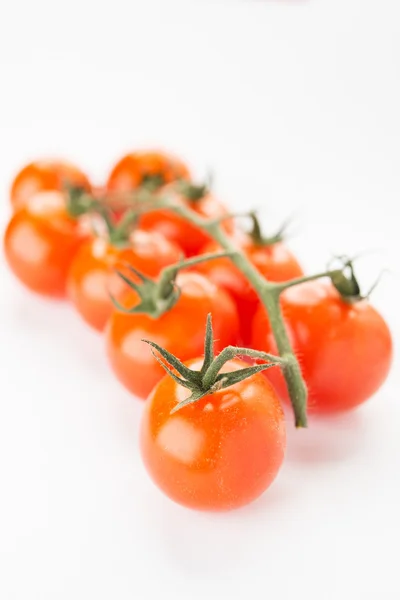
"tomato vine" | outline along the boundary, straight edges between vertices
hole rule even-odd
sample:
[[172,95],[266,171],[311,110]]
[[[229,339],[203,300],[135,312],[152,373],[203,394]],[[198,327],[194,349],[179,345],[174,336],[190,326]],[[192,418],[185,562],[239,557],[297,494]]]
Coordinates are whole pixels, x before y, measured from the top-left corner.
[[[226,253],[227,257],[231,260],[248,280],[254,289],[267,312],[279,354],[279,361],[287,386],[294,414],[296,427],[301,428],[307,427],[307,389],[301,371],[299,363],[292,348],[280,306],[280,294],[289,287],[324,277],[329,277],[340,293],[340,283],[343,287],[349,280],[344,270],[349,267],[350,261],[344,261],[341,269],[331,269],[313,275],[296,278],[282,283],[274,283],[266,279],[236,245],[232,238],[225,232],[222,223],[233,216],[229,214],[217,219],[207,219],[196,212],[186,205],[177,205],[168,196],[160,197],[144,187],[135,194],[126,194],[118,196],[117,201],[123,205],[141,213],[145,213],[159,210],[169,210],[175,213],[188,222],[207,233]],[[254,212],[248,213],[254,220]],[[351,271],[351,278],[355,277]]]

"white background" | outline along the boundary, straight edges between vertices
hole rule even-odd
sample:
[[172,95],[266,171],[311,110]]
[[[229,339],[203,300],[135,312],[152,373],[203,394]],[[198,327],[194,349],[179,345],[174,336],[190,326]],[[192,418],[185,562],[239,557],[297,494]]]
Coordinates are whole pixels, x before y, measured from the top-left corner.
[[[359,261],[360,275],[367,288],[383,265],[392,269],[373,296],[399,340],[400,64],[400,16],[398,0],[225,1],[122,0],[86,1],[15,0],[0,3],[0,216],[3,227],[8,217],[8,185],[15,171],[30,158],[58,154],[76,160],[99,182],[113,161],[126,150],[139,146],[161,145],[183,155],[201,175],[211,166],[217,174],[217,191],[235,207],[264,206],[265,223],[272,225],[297,210],[297,235],[290,241],[308,269],[322,268],[332,252],[377,251]],[[87,329],[68,306],[46,302],[25,292],[9,274],[1,257],[0,293],[0,598],[4,600],[213,599],[398,600],[400,596],[399,568],[400,442],[399,366],[396,361],[389,381],[370,403],[355,413],[330,421],[312,422],[308,431],[294,431],[290,423],[287,461],[273,487],[252,506],[226,515],[200,514],[183,509],[166,499],[149,481],[139,459],[137,434],[142,405],[119,386],[108,370],[100,337]]]

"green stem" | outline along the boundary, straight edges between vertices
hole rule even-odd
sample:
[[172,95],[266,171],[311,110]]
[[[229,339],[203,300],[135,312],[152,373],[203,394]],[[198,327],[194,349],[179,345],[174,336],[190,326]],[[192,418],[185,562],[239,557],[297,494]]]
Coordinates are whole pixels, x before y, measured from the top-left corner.
[[[294,412],[296,427],[307,427],[307,391],[297,359],[293,351],[280,307],[280,293],[286,288],[330,275],[338,271],[330,271],[307,277],[297,278],[282,284],[273,283],[265,279],[256,268],[240,250],[215,220],[208,220],[186,206],[178,206],[169,201],[168,198],[156,198],[147,192],[141,192],[130,200],[138,206],[139,210],[146,212],[161,209],[167,209],[171,210],[207,233],[227,252],[233,262],[247,279],[255,290],[266,310],[281,360],[281,366]],[[212,373],[206,377],[211,380]]]
[[216,379],[224,364],[230,360],[238,356],[248,356],[254,359],[261,359],[276,364],[285,365],[285,361],[281,357],[277,357],[273,355],[260,351],[253,350],[248,348],[240,348],[232,346],[228,346],[215,358],[206,371],[203,377],[202,382],[204,388],[209,389]]
[[304,283],[309,282],[326,277],[334,277],[342,274],[342,270],[327,270],[319,273],[308,276],[304,276],[292,279],[288,281],[274,284],[273,285],[277,294],[281,294],[285,290],[291,287]]
[[[175,206],[164,200],[163,206],[169,208],[198,227],[204,230],[225,250],[231,254],[231,259],[252,285],[266,309],[280,356],[284,361],[282,369],[286,382],[294,412],[296,427],[307,427],[307,391],[302,376],[300,367],[293,352],[280,307],[279,294],[276,290],[276,285],[266,280],[257,269],[237,247],[232,240],[217,223],[211,222],[200,216],[189,208],[182,206]],[[162,202],[158,200],[155,204]]]
[[131,210],[126,211],[118,225],[115,226],[113,234],[116,239],[129,239],[129,233],[138,220],[138,216],[135,210]]
[[285,364],[282,368],[289,394],[295,417],[295,423],[296,427],[307,427],[307,390],[304,382],[299,364],[294,354],[284,321],[280,305],[279,295],[269,287],[265,287],[260,296],[266,309],[271,327],[280,357],[285,359]]
[[232,252],[222,251],[224,252],[208,253],[188,259],[183,260],[179,262],[163,268],[158,281],[159,288],[161,296],[166,297],[171,293],[171,286],[173,286],[177,273],[184,268],[188,268],[207,261],[216,259],[230,257]]

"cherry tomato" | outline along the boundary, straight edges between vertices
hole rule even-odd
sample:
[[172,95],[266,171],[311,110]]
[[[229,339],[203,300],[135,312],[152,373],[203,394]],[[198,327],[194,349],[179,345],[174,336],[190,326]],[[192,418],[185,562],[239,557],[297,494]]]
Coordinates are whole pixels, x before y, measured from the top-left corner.
[[78,221],[69,217],[66,211],[64,195],[60,192],[43,192],[35,195],[21,208],[15,212],[10,221],[6,230],[4,240],[5,255],[11,269],[21,282],[32,290],[44,295],[59,297],[65,296],[67,273],[72,260],[79,247],[88,236],[82,221]]
[[[235,300],[240,318],[241,337],[243,345],[249,345],[251,341],[251,326],[253,318],[259,304],[259,300],[249,281],[237,268],[228,257],[199,264],[195,269],[204,274],[218,285],[227,290]],[[301,276],[303,272],[295,257],[281,241],[271,245],[259,246],[255,244],[250,237],[238,231],[234,238],[237,245],[264,276],[271,281],[280,282]],[[203,248],[202,252],[216,252],[220,249],[217,243],[212,241]]]
[[119,192],[128,192],[136,189],[150,179],[156,184],[162,185],[180,179],[190,179],[190,173],[186,165],[174,156],[158,151],[137,151],[126,155],[114,166],[108,178],[107,187],[108,191]]
[[81,315],[88,324],[99,331],[103,330],[113,308],[110,293],[118,299],[127,288],[123,281],[113,270],[118,269],[131,278],[135,276],[126,268],[126,264],[130,264],[144,274],[153,277],[157,276],[163,267],[179,261],[182,255],[181,249],[158,234],[146,232],[138,229],[131,233],[129,247],[119,248],[113,246],[105,239],[99,237],[88,241],[83,244],[75,256],[70,269],[67,283],[68,293],[70,298]]
[[[272,387],[263,375],[257,374],[250,378],[232,386],[209,395],[171,415],[171,410],[180,402],[190,395],[190,391],[178,384],[168,375],[163,378],[151,393],[145,407],[141,425],[141,452],[147,470],[158,487],[169,497],[180,504],[194,509],[218,511],[234,509],[247,504],[262,494],[271,484],[278,472],[283,461],[286,444],[285,422],[281,406]],[[236,359],[226,363],[223,372],[232,371],[247,367],[247,363]],[[200,370],[203,359],[192,359],[185,364],[191,368]]]
[[[158,232],[179,245],[183,250],[186,256],[198,255],[204,245],[211,240],[208,234],[170,210],[158,210],[143,214],[140,220],[140,224],[142,228]],[[174,204],[188,207],[203,217],[211,219],[216,219],[222,217],[227,214],[226,207],[209,192],[199,199],[191,201],[171,186],[168,186],[159,191],[160,196],[168,196]],[[226,231],[230,234],[233,229],[232,222],[228,220],[222,224]]]
[[12,184],[10,195],[11,203],[15,209],[22,206],[34,195],[39,192],[46,191],[62,191],[65,185],[69,184],[91,190],[91,185],[86,175],[76,166],[66,161],[60,160],[41,160],[29,164],[20,171],[15,178]]
[[[139,397],[146,398],[154,386],[162,377],[164,373],[162,368],[154,359],[149,348],[140,340],[148,339],[159,344],[183,360],[202,354],[203,348],[203,332],[208,312],[212,314],[217,351],[228,345],[237,345],[239,324],[236,308],[232,300],[226,292],[200,274],[191,272],[181,272],[177,278],[177,284],[181,291],[180,298],[174,307],[156,320],[145,314],[129,314],[114,310],[106,328],[106,342],[108,355],[111,366],[118,378],[126,388]],[[126,307],[134,306],[137,302],[137,294],[133,292],[127,295],[123,302]]]
[[[330,283],[316,281],[289,288],[282,295],[281,302],[283,312],[295,352],[299,360],[303,375],[309,391],[308,412],[313,413],[333,413],[350,409],[364,402],[377,391],[388,375],[392,356],[392,341],[388,326],[378,312],[365,300],[350,304],[345,302]],[[254,319],[252,344],[254,348],[276,353],[276,349],[268,319],[261,306]],[[276,369],[270,369],[267,374],[281,397],[287,400],[287,390],[281,373]]]

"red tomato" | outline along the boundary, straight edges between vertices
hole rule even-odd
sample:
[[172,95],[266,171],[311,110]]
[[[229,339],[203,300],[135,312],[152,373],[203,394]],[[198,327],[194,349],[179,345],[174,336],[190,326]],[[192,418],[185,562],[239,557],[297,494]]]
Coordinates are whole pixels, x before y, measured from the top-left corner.
[[[146,404],[141,425],[141,450],[145,465],[155,483],[172,499],[180,504],[194,509],[218,511],[234,509],[247,504],[262,494],[271,484],[278,472],[283,461],[286,444],[284,416],[278,399],[272,387],[262,375],[256,374],[250,378],[232,386],[209,395],[171,415],[171,410],[180,402],[190,395],[190,391],[176,383],[169,375],[165,376],[152,392]],[[227,363],[221,372],[229,372],[247,367],[247,363],[235,359]],[[185,364],[191,368],[200,370],[203,359],[192,359]]]
[[157,276],[164,267],[179,261],[182,255],[181,249],[176,245],[155,233],[151,233],[136,229],[130,234],[130,246],[125,248],[117,248],[109,243],[106,239],[100,238],[92,239],[83,244],[75,256],[70,269],[67,284],[69,296],[78,311],[87,323],[99,331],[103,330],[112,312],[113,306],[110,297],[110,293],[117,299],[128,287],[114,271],[116,269],[123,271],[130,278],[134,277],[131,272],[126,269],[126,264],[130,264],[144,274],[153,277]]
[[10,221],[6,230],[4,240],[5,256],[12,271],[28,288],[41,294],[56,297],[65,297],[67,272],[74,255],[79,247],[88,236],[81,222],[69,217],[66,211],[64,195],[60,192],[42,192],[34,196],[20,209],[15,212]]
[[[228,257],[202,263],[194,268],[204,274],[215,283],[228,291],[236,302],[240,318],[241,336],[243,345],[249,345],[251,341],[251,326],[253,318],[259,304],[259,300],[256,293],[247,279],[237,268]],[[301,276],[303,272],[295,257],[282,242],[264,246],[257,246],[246,234],[236,233],[235,240],[237,245],[264,276],[271,281],[280,282]],[[214,253],[220,250],[218,244],[212,241],[203,248],[202,253],[210,252]]]
[[[183,250],[186,256],[192,256],[197,255],[205,244],[210,241],[209,235],[205,232],[181,217],[170,210],[158,210],[143,214],[140,220],[140,224],[142,228],[158,232],[179,245]],[[195,200],[189,200],[175,190],[171,185],[162,189],[159,193],[161,197],[169,197],[174,204],[188,207],[203,217],[211,219],[219,218],[227,214],[226,207],[208,192],[202,198]],[[227,232],[231,233],[233,229],[232,222],[228,220],[223,225]]]
[[[124,386],[134,394],[142,398],[146,398],[156,383],[162,378],[164,371],[154,359],[149,348],[140,340],[148,339],[159,344],[183,360],[202,354],[204,341],[203,336],[204,326],[208,313],[212,313],[216,346],[219,351],[227,345],[236,345],[238,338],[238,318],[235,305],[227,293],[198,273],[182,272],[177,276],[177,284],[181,290],[180,298],[173,308],[156,320],[145,314],[128,314],[114,310],[106,328],[106,341],[109,360],[115,373]],[[129,308],[137,303],[137,295],[132,291],[124,300],[124,305]]]
[[[377,391],[388,375],[392,356],[392,341],[388,326],[378,312],[365,300],[350,304],[345,302],[333,286],[325,282],[317,281],[302,284],[286,290],[281,297],[282,308],[295,352],[299,360],[303,375],[309,390],[309,401],[308,412],[313,413],[332,413],[350,409],[364,402]],[[253,322],[253,336],[252,343],[254,348],[275,353],[276,349],[268,319],[260,306]],[[281,397],[287,400],[287,390],[281,373],[276,369],[270,369],[267,375],[273,383]]]
[[155,183],[158,179],[160,185],[166,184],[179,179],[190,179],[190,173],[186,165],[177,158],[164,152],[156,151],[137,151],[126,155],[114,166],[108,178],[107,187],[108,191],[119,192],[129,192],[136,189],[144,183],[147,179],[152,178]]
[[46,191],[62,191],[66,184],[70,184],[78,187],[82,187],[90,191],[91,187],[89,180],[81,170],[69,162],[60,160],[41,160],[29,164],[20,171],[15,178],[12,184],[10,195],[11,203],[15,209],[25,205],[28,200],[34,195],[39,192]]

